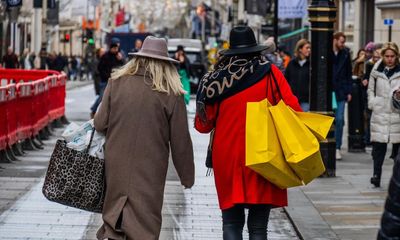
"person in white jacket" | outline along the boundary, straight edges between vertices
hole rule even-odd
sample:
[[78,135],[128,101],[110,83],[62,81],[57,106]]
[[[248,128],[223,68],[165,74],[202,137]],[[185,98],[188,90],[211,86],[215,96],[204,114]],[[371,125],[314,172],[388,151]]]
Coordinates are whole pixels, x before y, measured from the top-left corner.
[[387,145],[390,141],[393,145],[400,144],[400,116],[399,111],[393,108],[392,101],[393,92],[400,88],[400,74],[399,51],[398,47],[394,42],[389,42],[384,44],[381,51],[382,59],[375,64],[370,75],[368,90],[368,106],[371,111],[372,109],[371,124],[372,159],[374,163],[373,176],[369,181],[376,187],[380,187],[380,183],[382,171],[382,167],[385,157],[387,149]]

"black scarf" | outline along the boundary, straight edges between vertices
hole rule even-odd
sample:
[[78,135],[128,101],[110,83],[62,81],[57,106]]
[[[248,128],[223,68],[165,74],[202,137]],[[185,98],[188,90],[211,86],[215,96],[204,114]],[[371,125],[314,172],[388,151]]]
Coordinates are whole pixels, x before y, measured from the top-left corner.
[[253,85],[265,77],[270,72],[271,68],[270,62],[262,55],[254,55],[252,56],[239,56],[225,57],[218,62],[215,66],[215,70],[211,71],[204,75],[200,82],[196,98],[196,110],[198,115],[202,121],[206,121],[205,105],[216,103],[234,95]]

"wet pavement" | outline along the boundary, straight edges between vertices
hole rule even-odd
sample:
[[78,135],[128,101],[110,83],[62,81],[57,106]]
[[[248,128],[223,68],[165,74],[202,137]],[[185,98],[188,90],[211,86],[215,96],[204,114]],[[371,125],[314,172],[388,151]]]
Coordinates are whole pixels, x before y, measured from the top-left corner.
[[[56,138],[56,136],[45,142],[45,149],[40,151],[30,151],[23,157],[19,157],[20,161],[10,164],[0,164],[4,169],[0,171],[0,239],[95,239],[95,234],[101,223],[101,215],[91,213],[68,207],[46,200],[41,192],[43,178]],[[186,190],[181,186],[174,169],[171,163],[168,173],[163,211],[163,224],[160,239],[164,240],[175,239],[195,240],[208,239],[222,239],[221,216],[217,201],[213,178],[205,176],[206,170],[204,163],[209,136],[197,133],[192,127],[193,115],[189,115],[189,122],[191,126],[191,133],[195,152],[196,174],[196,182],[194,188]],[[68,91],[67,96],[67,116],[70,121],[81,123],[89,119],[89,108],[94,98],[94,92],[92,86],[86,86]],[[299,239],[283,209],[279,208],[272,211],[269,224],[269,239]],[[62,130],[58,129],[54,135],[59,135]],[[248,231],[244,230],[246,236]]]

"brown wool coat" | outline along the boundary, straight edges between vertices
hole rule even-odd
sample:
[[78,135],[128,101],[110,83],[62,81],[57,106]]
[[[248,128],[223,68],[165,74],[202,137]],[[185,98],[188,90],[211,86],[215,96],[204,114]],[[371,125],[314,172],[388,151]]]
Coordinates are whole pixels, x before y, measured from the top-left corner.
[[186,187],[191,187],[194,183],[194,164],[192,144],[188,128],[187,114],[183,96],[176,96],[172,94],[161,93],[151,89],[151,79],[144,75],[144,70],[140,68],[138,73],[133,76],[126,76],[119,79],[109,81],[103,97],[102,103],[94,119],[95,130],[106,134],[105,153],[105,165],[107,189],[103,212],[103,219],[104,223],[97,233],[98,239],[110,238],[115,239],[158,240],[161,226],[161,214],[170,148],[172,159],[182,184]]

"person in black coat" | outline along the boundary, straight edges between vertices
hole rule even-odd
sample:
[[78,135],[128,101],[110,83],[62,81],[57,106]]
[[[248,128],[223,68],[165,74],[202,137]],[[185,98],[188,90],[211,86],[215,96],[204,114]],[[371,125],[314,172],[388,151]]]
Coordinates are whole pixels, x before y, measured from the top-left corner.
[[15,69],[19,67],[19,64],[18,57],[14,52],[12,47],[9,47],[7,50],[6,56],[5,54],[2,59],[2,63],[4,68]]
[[302,39],[297,42],[294,54],[295,58],[290,61],[287,67],[285,72],[285,76],[291,88],[293,93],[298,99],[300,104],[303,111],[309,111],[310,106],[309,103],[309,89],[310,67],[310,63],[309,58],[311,50],[311,46],[309,41],[305,39]]
[[[385,208],[381,220],[381,226],[379,230],[377,240],[393,240],[400,239],[400,155],[398,154],[395,160],[392,177],[390,181],[387,199],[386,197]],[[396,109],[400,110],[400,89],[395,90],[392,98],[393,106]]]
[[352,97],[351,95],[352,89],[352,67],[350,54],[348,49],[345,47],[346,37],[343,32],[336,32],[333,37],[333,62],[332,81],[333,89],[335,93],[337,104],[337,108],[335,112],[335,122],[336,130],[335,128],[336,148],[336,159],[338,160],[342,159],[341,153],[340,151],[342,143],[343,130],[344,124],[344,114],[345,106],[346,102],[350,102]]
[[108,81],[108,80],[111,76],[112,70],[119,67],[123,65],[124,63],[123,55],[120,53],[119,48],[119,44],[115,42],[112,41],[110,45],[109,51],[107,52],[101,57],[97,68],[99,72],[100,79],[99,88],[99,94],[91,108],[91,116],[93,119],[95,112],[96,114],[97,109],[101,102],[103,93],[107,85]]

